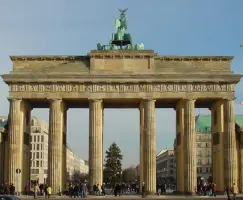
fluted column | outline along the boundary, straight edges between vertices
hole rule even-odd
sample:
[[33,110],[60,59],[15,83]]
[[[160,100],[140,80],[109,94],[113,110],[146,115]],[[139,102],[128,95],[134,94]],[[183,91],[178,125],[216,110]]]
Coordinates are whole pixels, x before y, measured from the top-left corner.
[[50,100],[49,122],[49,135],[48,156],[48,183],[51,187],[53,192],[52,193],[52,194],[56,194],[62,191],[63,181],[63,112],[62,105],[63,107],[62,100],[60,99],[54,99]]
[[142,191],[142,185],[144,181],[144,158],[143,160],[144,154],[144,110],[143,103],[141,100],[140,107],[140,136],[140,164],[139,168],[140,172],[140,194]]
[[8,158],[7,163],[8,161],[8,171],[7,180],[5,180],[9,183],[13,183],[16,187],[16,191],[19,192],[22,188],[22,174],[16,174],[16,169],[21,169],[22,171],[23,160],[23,156],[22,158],[23,152],[23,118],[21,110],[21,106],[22,100],[20,99],[10,99],[9,124],[8,142],[7,143]]
[[224,113],[225,133],[224,135],[225,147],[224,151],[225,155],[225,163],[224,161],[225,169],[225,185],[232,187],[234,182],[237,186],[237,171],[236,152],[236,143],[235,126],[234,107],[234,100],[225,100],[224,108]]
[[67,112],[68,108],[63,104],[63,133],[63,157],[62,155],[63,159],[62,161],[63,165],[62,163],[63,169],[62,169],[63,171],[63,183],[62,192],[66,190],[67,188],[68,183],[67,182]]
[[144,149],[144,170],[145,189],[148,194],[152,194],[156,192],[156,143],[155,122],[155,100],[151,99],[146,99],[143,101],[144,109]]
[[177,103],[176,108],[176,172],[177,188],[177,192],[182,193],[184,193],[184,102],[185,101],[181,100]]
[[185,177],[184,182],[185,192],[189,194],[195,194],[196,188],[196,160],[196,143],[195,122],[195,117],[194,112],[195,104],[195,100],[189,99],[190,100],[185,100],[184,121],[185,122],[184,127],[184,143],[185,150],[184,175]]
[[5,147],[4,134],[5,134],[4,130],[1,130],[0,133],[0,184],[4,184],[4,167],[5,155],[4,157],[5,151]]
[[212,150],[212,171],[213,183],[215,183],[217,187],[217,191],[222,192],[224,191],[226,186],[225,185],[224,181],[225,171],[223,165],[224,167],[224,102],[221,100],[214,100],[216,101],[212,104],[211,111],[211,124],[212,144],[211,142]]
[[103,139],[102,135],[103,129],[103,121],[102,123],[103,115],[103,111],[102,100],[98,99],[90,99],[89,104],[89,178],[91,190],[92,190],[93,185],[96,184],[102,185],[103,181]]

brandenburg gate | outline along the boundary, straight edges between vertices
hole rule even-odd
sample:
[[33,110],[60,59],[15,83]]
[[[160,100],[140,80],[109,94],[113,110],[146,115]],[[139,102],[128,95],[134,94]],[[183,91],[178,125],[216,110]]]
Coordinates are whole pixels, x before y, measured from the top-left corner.
[[[196,141],[194,108],[209,108],[212,113],[212,142],[213,182],[217,184],[217,189],[223,191],[226,185],[232,186],[235,182],[241,190],[243,186],[243,173],[241,167],[243,160],[243,137],[237,140],[235,129],[234,111],[235,85],[240,81],[241,75],[232,73],[230,62],[234,57],[228,56],[159,56],[152,50],[143,50],[143,45],[137,45],[136,49],[126,49],[122,48],[116,49],[108,49],[104,46],[98,45],[98,50],[92,50],[87,56],[10,56],[13,63],[13,68],[11,72],[2,76],[3,80],[9,87],[9,100],[10,104],[8,137],[6,143],[7,149],[6,153],[4,181],[16,184],[20,189],[29,182],[30,176],[30,117],[32,108],[49,108],[49,144],[48,167],[48,182],[55,193],[64,188],[66,169],[65,157],[67,109],[72,108],[89,108],[89,182],[91,186],[98,183],[103,184],[103,138],[104,108],[135,108],[140,110],[140,183],[145,182],[145,188],[148,193],[154,193],[156,189],[156,145],[155,108],[174,108],[176,112],[176,148],[177,188],[178,192],[194,193],[197,184]],[[16,183],[16,171],[19,167],[22,171]]]

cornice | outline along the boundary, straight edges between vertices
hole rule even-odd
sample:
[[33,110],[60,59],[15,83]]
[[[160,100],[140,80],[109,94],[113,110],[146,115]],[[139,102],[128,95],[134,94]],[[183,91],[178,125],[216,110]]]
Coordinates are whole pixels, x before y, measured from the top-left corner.
[[120,52],[120,51],[115,52],[115,51],[110,52],[110,51],[105,52],[107,51],[102,52],[98,51],[93,51],[95,52],[92,52],[86,56],[34,56],[10,56],[11,61],[74,61],[87,60],[91,58],[154,58],[155,60],[168,61],[230,61],[235,57],[231,56],[158,56],[154,53],[150,51],[141,52],[135,51],[136,52],[124,51]]
[[226,83],[230,83],[235,84],[239,82],[242,76],[243,75],[237,74],[221,74],[223,75],[213,74],[210,75],[206,74],[186,74],[188,75],[182,74],[132,74],[128,75],[122,74],[6,74],[1,76],[5,83],[9,84],[13,83],[30,82],[70,82],[96,82],[94,83],[103,82],[150,82],[178,82],[176,83],[185,82],[190,83],[201,82],[205,82],[220,83],[218,82]]
[[153,59],[157,60],[168,61],[230,61],[235,57],[233,56],[157,56]]
[[13,61],[66,61],[85,60],[90,58],[87,56],[10,56],[10,59]]

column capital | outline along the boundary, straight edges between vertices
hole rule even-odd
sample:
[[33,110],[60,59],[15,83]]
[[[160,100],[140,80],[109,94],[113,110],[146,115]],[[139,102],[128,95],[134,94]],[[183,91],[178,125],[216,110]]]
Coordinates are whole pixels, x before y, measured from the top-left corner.
[[51,102],[57,101],[60,102],[62,101],[62,98],[47,98],[48,101]]
[[102,102],[103,100],[104,99],[96,98],[88,98],[88,101],[91,102]]
[[142,98],[143,103],[144,102],[151,101],[156,102],[156,99],[152,98],[147,98],[146,97]]
[[232,101],[236,100],[236,97],[224,97],[223,100],[226,101]]
[[189,97],[187,98],[183,98],[183,100],[187,102],[188,101],[194,101],[194,103],[197,99],[193,97]]
[[7,98],[9,102],[16,101],[22,101],[22,98],[17,98],[9,97]]

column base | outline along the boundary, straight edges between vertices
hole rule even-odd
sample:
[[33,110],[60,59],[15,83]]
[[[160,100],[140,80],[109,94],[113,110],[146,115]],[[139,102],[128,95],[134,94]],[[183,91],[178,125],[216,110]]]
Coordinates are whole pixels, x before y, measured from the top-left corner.
[[196,196],[198,195],[194,192],[190,192],[180,191],[175,191],[177,192],[174,194],[179,195],[194,196]]
[[156,192],[146,192],[146,195],[152,196],[156,195]]
[[184,195],[189,196],[196,196],[198,195],[194,192],[184,192]]

